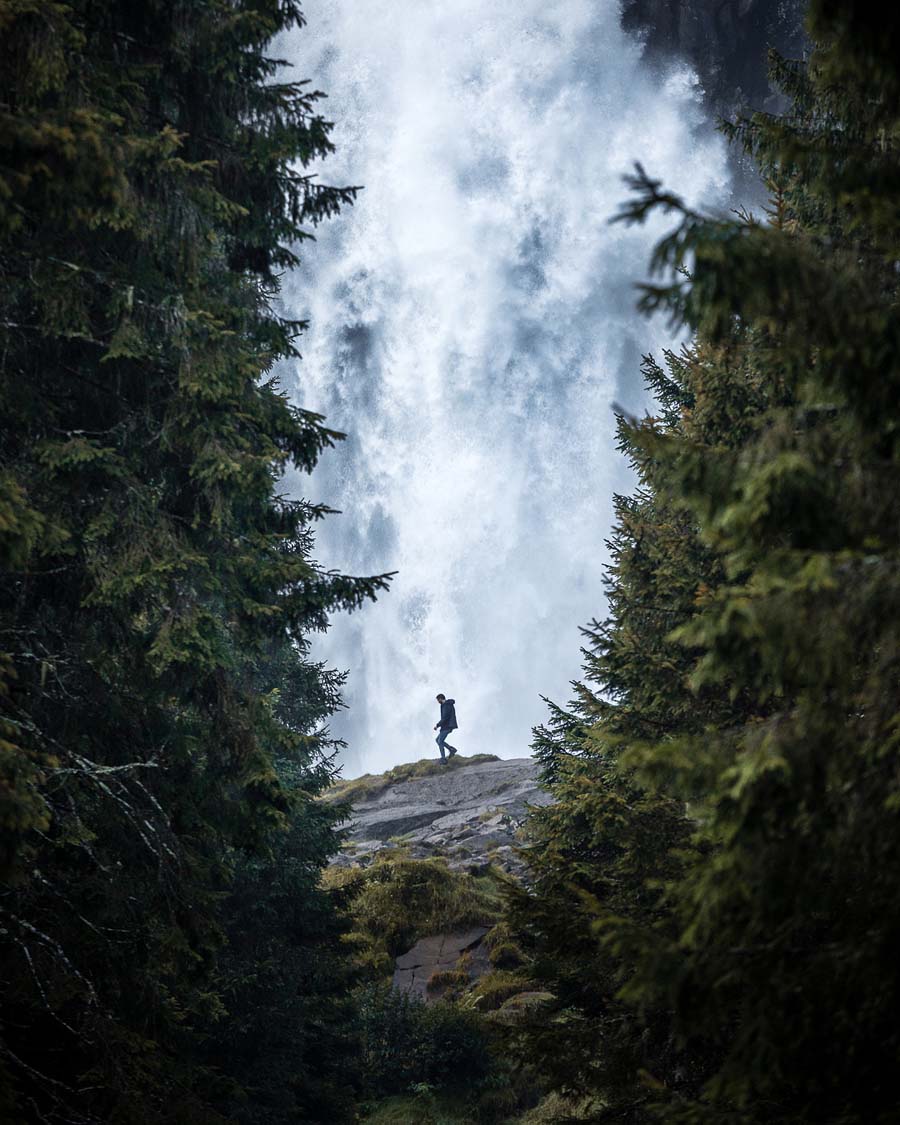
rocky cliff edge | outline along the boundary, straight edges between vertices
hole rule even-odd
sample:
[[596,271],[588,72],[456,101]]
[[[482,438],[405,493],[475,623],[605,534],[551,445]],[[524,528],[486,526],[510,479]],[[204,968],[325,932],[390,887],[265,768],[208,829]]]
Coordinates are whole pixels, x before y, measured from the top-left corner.
[[330,792],[327,799],[345,801],[353,807],[348,840],[333,861],[336,866],[353,867],[368,866],[379,852],[402,847],[412,859],[444,857],[452,870],[472,870],[490,863],[510,873],[520,875],[524,866],[516,854],[517,834],[529,807],[549,804],[552,798],[538,786],[538,763],[532,758],[500,759],[488,754],[467,758],[459,755],[445,764],[433,759],[405,764],[383,774],[338,783]]

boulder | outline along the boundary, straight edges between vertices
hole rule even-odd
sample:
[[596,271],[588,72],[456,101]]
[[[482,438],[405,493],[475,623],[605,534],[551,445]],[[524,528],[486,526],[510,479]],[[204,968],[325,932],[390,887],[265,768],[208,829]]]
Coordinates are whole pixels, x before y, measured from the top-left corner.
[[398,990],[419,996],[427,1001],[435,999],[435,995],[428,992],[428,983],[434,973],[455,971],[464,952],[470,954],[465,970],[470,980],[477,979],[489,966],[486,954],[476,955],[488,930],[487,926],[477,926],[450,933],[430,936],[420,939],[408,952],[396,958],[393,985]]

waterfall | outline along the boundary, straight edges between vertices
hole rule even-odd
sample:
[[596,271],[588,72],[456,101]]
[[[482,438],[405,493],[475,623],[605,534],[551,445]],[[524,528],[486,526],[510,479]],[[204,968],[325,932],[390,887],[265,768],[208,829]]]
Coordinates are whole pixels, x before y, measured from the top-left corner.
[[527,756],[531,727],[547,713],[540,694],[565,702],[579,670],[579,625],[604,612],[603,572],[613,493],[631,487],[614,443],[613,403],[641,411],[640,355],[676,343],[665,324],[636,315],[634,283],[645,277],[649,252],[665,223],[630,229],[608,221],[626,194],[622,179],[636,160],[694,205],[721,206],[729,197],[725,146],[705,114],[696,81],[684,65],[656,74],[641,62],[639,44],[623,32],[614,0],[320,0],[308,9],[309,26],[280,45],[297,72],[328,93],[323,114],[334,121],[337,152],[321,171],[327,182],[365,185],[356,205],[318,231],[301,268],[285,279],[284,300],[291,315],[310,319],[300,362],[282,372],[282,383],[302,406],[322,412],[349,440],[324,456],[312,479],[290,478],[290,489],[343,510],[319,526],[317,556],[324,566],[359,574],[397,570],[392,592],[354,615],[337,615],[314,654],[349,673],[347,707],[332,727],[349,742],[344,772],[376,771],[435,752],[436,692],[456,698],[460,729],[453,741],[464,752]]

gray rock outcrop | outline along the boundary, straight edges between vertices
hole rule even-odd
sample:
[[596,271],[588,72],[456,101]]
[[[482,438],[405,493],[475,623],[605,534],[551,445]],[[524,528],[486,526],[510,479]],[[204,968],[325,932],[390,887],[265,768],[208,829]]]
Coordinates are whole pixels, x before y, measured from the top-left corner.
[[511,873],[521,874],[523,865],[516,855],[517,834],[529,807],[551,804],[551,797],[537,786],[538,763],[530,758],[472,762],[428,776],[409,778],[355,799],[347,844],[333,862],[341,866],[366,866],[380,850],[403,846],[413,858],[446,857],[450,868],[470,870],[491,862]]
[[451,933],[430,936],[421,939],[406,953],[396,959],[393,980],[393,986],[401,991],[417,995],[428,1002],[440,996],[441,988],[435,988],[432,979],[437,973],[458,971],[463,954],[467,954],[465,972],[470,980],[476,979],[490,969],[490,963],[482,941],[489,927],[481,926]]

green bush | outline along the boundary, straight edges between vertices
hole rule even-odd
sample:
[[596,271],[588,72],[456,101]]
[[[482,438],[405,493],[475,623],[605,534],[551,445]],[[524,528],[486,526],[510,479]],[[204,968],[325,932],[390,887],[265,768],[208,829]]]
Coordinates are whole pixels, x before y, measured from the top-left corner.
[[506,941],[491,947],[489,954],[490,962],[496,969],[516,969],[524,963],[525,959],[523,952],[515,942]]
[[324,874],[325,885],[340,897],[353,921],[353,928],[377,962],[386,964],[381,954],[394,958],[408,949],[422,937],[470,925],[491,925],[501,910],[498,879],[491,873],[476,878],[450,870],[444,859],[415,860],[402,853],[397,856],[383,853],[366,869],[331,868]]
[[379,984],[366,990],[360,996],[360,1018],[367,1097],[384,1097],[408,1092],[414,1084],[426,1084],[438,1090],[457,1087],[478,1088],[487,1078],[491,1065],[487,1034],[475,1013],[463,1011],[444,1001],[427,1006],[419,999]]

